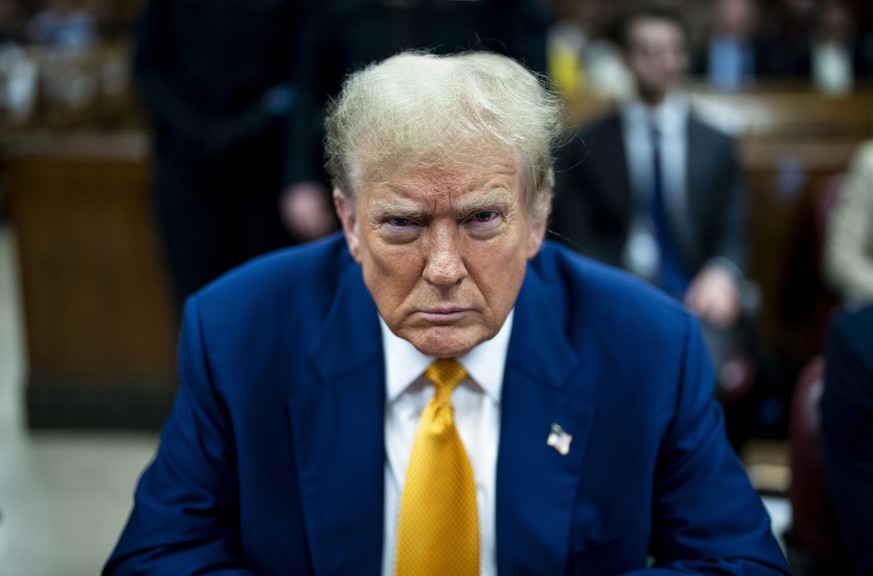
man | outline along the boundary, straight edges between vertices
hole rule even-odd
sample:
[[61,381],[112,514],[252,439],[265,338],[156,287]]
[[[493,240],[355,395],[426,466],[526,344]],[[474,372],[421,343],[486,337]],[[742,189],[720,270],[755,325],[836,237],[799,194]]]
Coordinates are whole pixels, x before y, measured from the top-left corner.
[[717,405],[712,402],[712,374],[693,318],[645,285],[543,241],[552,188],[550,149],[560,131],[558,103],[524,67],[501,55],[474,53],[460,56],[399,55],[350,77],[329,118],[326,146],[343,235],[259,260],[227,276],[188,301],[180,350],[181,389],[156,458],[140,481],[132,517],[104,573],[171,574],[615,574],[646,569],[649,554],[660,570],[728,574],[787,574],[765,511],[725,439]]
[[313,239],[324,235],[325,213],[334,222],[330,191],[326,183],[323,152],[324,120],[326,104],[338,94],[347,73],[405,50],[423,48],[440,54],[472,49],[498,51],[519,60],[531,70],[546,72],[546,35],[551,17],[545,3],[540,0],[480,0],[463,2],[440,0],[331,0],[326,2],[310,2],[307,8],[308,21],[302,36],[299,64],[299,96],[290,118],[289,144],[285,161],[288,171],[281,203],[283,223],[295,236]]
[[703,319],[706,339],[718,366],[729,356],[738,339],[736,328],[741,313],[744,249],[744,213],[741,175],[733,140],[697,119],[680,87],[688,66],[687,35],[677,14],[668,8],[644,6],[624,15],[618,27],[618,38],[628,67],[637,82],[637,96],[623,104],[616,112],[580,131],[570,147],[561,152],[552,229],[571,247],[604,262],[625,268],[655,283]]
[[873,487],[873,307],[869,306],[860,311],[844,314],[834,322],[827,341],[825,386],[821,402],[821,425],[825,464],[825,473],[847,558],[853,575],[873,575],[873,526],[869,520],[873,510],[869,496]]

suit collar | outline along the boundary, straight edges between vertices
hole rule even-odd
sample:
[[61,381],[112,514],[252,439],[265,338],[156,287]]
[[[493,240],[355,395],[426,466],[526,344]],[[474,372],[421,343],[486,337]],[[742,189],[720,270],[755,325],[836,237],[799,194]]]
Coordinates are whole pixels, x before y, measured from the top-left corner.
[[337,292],[333,300],[333,304],[324,322],[321,332],[315,337],[307,354],[319,376],[326,381],[340,377],[374,361],[382,358],[382,346],[378,323],[378,314],[373,300],[366,288],[360,266],[352,261],[348,254],[344,254],[344,259],[339,274]]
[[314,573],[320,576],[354,574],[377,576],[381,571],[384,504],[384,365],[376,309],[364,285],[360,267],[348,260],[341,273],[333,306],[308,352],[309,361],[318,377],[287,400],[307,537]]
[[[518,299],[501,405],[501,430],[497,469],[496,514],[498,573],[563,573],[568,554],[573,506],[587,442],[594,416],[594,409],[568,395],[567,383],[582,361],[567,340],[563,305],[560,295],[552,294],[532,266]],[[569,453],[564,457],[546,443],[552,424],[557,424],[573,436]]]

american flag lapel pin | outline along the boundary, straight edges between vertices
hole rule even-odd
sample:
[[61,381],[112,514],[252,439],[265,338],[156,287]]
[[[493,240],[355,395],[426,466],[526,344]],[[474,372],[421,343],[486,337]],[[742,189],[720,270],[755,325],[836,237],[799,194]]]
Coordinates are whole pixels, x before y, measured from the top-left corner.
[[573,436],[565,431],[560,425],[552,422],[550,432],[547,439],[547,445],[550,446],[563,456],[568,454]]

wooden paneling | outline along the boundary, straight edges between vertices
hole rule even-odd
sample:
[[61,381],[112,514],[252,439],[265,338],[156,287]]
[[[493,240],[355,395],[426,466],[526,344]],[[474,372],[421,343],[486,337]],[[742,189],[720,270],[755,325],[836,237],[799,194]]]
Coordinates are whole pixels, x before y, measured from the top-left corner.
[[160,423],[174,387],[174,348],[176,327],[152,221],[148,195],[144,137],[138,134],[57,136],[43,134],[23,137],[7,145],[1,158],[11,201],[11,211],[16,232],[22,278],[29,371],[27,394],[32,425],[115,425]]

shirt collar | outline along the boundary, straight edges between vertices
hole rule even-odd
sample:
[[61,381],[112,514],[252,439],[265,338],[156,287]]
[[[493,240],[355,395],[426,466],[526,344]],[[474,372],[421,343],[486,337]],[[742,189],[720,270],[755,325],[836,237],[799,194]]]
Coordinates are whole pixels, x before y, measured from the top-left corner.
[[632,125],[647,126],[654,123],[662,133],[681,130],[689,113],[689,103],[688,98],[683,92],[670,92],[663,101],[656,106],[651,108],[646,105],[638,98],[632,98],[623,105],[622,110],[625,121]]
[[[474,381],[495,401],[500,401],[503,379],[510,336],[512,330],[513,310],[509,314],[500,330],[493,338],[482,343],[463,356],[457,358]],[[416,380],[435,359],[420,352],[409,342],[395,335],[380,316],[379,318],[386,366],[386,391],[387,401],[391,403],[398,397]]]

